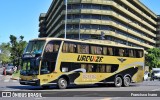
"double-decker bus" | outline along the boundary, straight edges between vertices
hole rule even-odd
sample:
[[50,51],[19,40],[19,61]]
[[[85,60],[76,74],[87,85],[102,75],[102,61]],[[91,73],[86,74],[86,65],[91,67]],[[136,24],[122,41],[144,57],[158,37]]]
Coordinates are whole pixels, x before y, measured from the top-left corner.
[[93,84],[97,84],[101,85],[102,84],[113,83],[117,87],[125,86],[125,87],[129,86],[131,82],[139,82],[143,81],[144,71],[144,51],[142,48],[138,48],[126,46],[109,44],[103,40],[76,40],[57,38],[39,38],[30,40],[23,54],[22,59],[22,66],[20,74],[20,84],[25,85],[41,86],[44,88],[48,87],[51,85],[55,85],[59,87],[57,88],[63,89],[67,88],[70,84],[80,85]]

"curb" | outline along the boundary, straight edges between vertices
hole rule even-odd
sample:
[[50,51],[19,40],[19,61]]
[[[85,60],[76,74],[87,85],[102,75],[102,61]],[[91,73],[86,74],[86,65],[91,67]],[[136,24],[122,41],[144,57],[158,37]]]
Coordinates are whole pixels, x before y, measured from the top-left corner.
[[9,78],[12,80],[19,80],[19,78]]
[[10,79],[15,80],[19,80],[19,77],[15,78],[11,77]]

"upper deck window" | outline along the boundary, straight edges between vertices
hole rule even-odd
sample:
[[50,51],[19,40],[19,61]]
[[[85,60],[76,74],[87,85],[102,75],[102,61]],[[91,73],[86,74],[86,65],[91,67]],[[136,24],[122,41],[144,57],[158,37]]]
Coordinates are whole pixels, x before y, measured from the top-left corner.
[[25,53],[42,53],[45,42],[45,41],[40,40],[36,40],[34,41],[30,41],[27,46],[24,52]]
[[78,44],[77,49],[78,49],[78,53],[90,54],[89,53],[89,45],[85,44]]
[[46,45],[45,52],[51,52],[49,53],[57,52],[58,52],[58,51],[60,47],[60,42],[56,41],[51,41]]
[[62,52],[75,53],[76,51],[76,45],[73,43],[64,43],[63,45]]

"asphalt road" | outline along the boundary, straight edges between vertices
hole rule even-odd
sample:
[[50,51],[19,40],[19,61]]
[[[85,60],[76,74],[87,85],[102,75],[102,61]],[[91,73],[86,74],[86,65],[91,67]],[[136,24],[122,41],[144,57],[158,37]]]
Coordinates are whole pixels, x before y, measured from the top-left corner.
[[[42,99],[51,100],[49,99],[56,100],[82,100],[80,99],[87,100],[136,100],[134,99],[141,100],[149,100],[152,98],[150,97],[120,97],[122,96],[117,97],[113,97],[113,95],[120,95],[125,93],[126,94],[138,91],[145,91],[151,93],[159,93],[160,95],[160,81],[156,80],[157,81],[145,81],[141,83],[131,84],[131,86],[129,87],[122,87],[118,88],[113,86],[114,85],[109,85],[101,87],[100,87],[96,85],[78,86],[71,86],[67,89],[60,90],[54,87],[50,87],[49,89],[44,89],[40,87],[28,86],[20,85],[18,81],[19,80],[10,80],[11,76],[8,75],[6,76],[1,75],[1,71],[2,71],[0,68],[0,91],[18,91],[31,92],[35,92],[33,91],[39,92],[39,91],[46,95],[52,96],[54,98],[45,98],[47,97],[39,98],[33,98],[36,99]],[[159,100],[160,98],[155,97],[151,100]],[[10,98],[0,98],[0,99],[6,100],[4,99],[8,100]],[[104,93],[109,93],[110,97]],[[24,98],[24,100],[28,100],[28,98]],[[23,99],[21,98],[15,98],[18,99]],[[122,92],[125,91],[127,92]]]

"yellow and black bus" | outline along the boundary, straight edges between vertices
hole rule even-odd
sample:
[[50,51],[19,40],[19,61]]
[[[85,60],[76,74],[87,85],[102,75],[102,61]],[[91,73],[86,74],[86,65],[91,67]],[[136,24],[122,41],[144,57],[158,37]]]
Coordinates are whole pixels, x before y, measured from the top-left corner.
[[45,88],[51,85],[57,85],[60,89],[64,89],[68,86],[72,84],[78,85],[95,84],[102,84],[113,83],[117,87],[125,86],[129,86],[131,82],[139,82],[143,81],[144,69],[144,51],[142,48],[138,48],[126,46],[109,44],[103,40],[76,40],[57,38],[39,38],[30,40],[23,54],[22,59],[22,66],[20,74],[20,84],[25,85],[41,86]]

